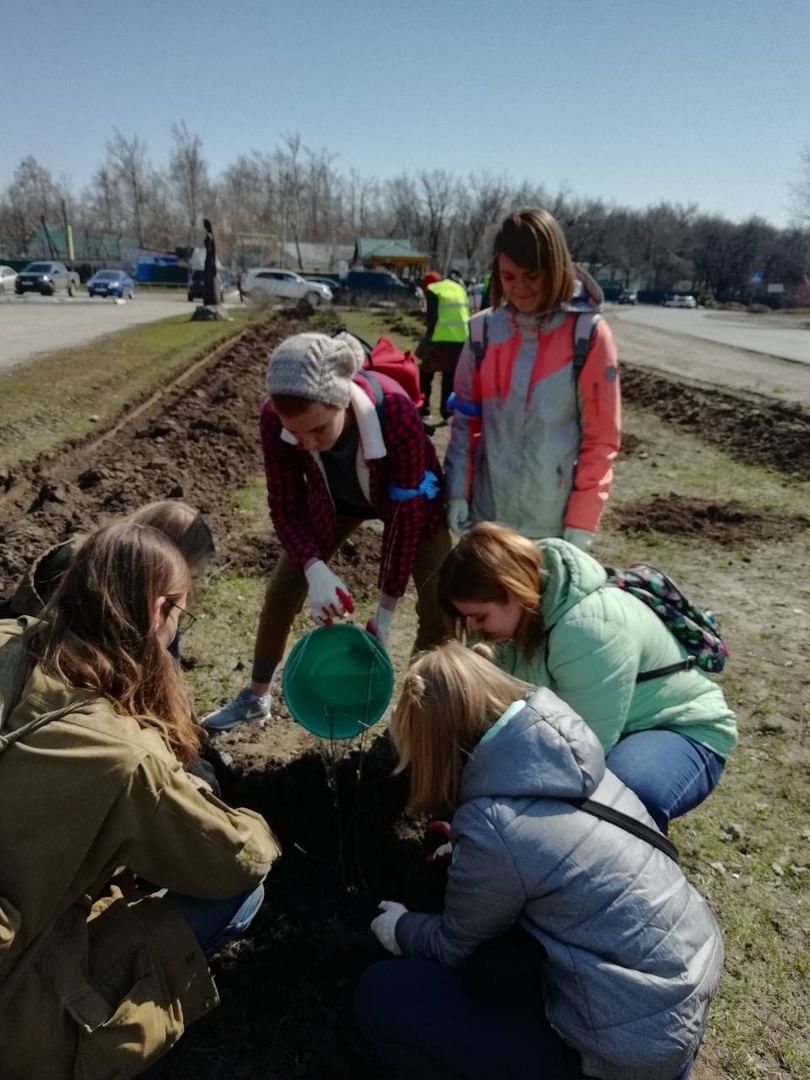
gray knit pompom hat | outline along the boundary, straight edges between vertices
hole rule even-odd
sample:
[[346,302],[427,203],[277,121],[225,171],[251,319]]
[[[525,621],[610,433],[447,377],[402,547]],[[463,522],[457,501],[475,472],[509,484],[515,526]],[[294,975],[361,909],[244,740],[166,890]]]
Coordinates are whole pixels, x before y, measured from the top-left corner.
[[279,344],[270,356],[267,367],[265,387],[268,396],[293,395],[345,409],[350,404],[352,376],[363,366],[365,358],[363,347],[355,337],[345,333],[332,337],[322,333],[308,332],[289,337]]

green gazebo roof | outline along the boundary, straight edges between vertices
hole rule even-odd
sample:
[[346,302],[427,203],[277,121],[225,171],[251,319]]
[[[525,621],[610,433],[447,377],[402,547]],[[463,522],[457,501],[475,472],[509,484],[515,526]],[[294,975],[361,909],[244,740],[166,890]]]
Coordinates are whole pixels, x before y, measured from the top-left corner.
[[414,247],[408,238],[390,238],[358,237],[355,246],[355,262],[366,263],[378,263],[398,265],[415,265],[426,264],[430,258],[429,254]]

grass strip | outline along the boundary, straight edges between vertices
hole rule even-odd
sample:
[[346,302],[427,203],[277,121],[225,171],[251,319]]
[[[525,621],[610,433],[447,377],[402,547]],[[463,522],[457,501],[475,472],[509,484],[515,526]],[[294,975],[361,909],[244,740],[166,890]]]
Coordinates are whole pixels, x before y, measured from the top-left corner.
[[116,332],[89,343],[50,353],[0,373],[0,466],[9,467],[54,449],[61,443],[107,425],[114,417],[220,344],[242,332],[252,321],[248,313],[237,311],[231,321],[191,321],[186,314]]

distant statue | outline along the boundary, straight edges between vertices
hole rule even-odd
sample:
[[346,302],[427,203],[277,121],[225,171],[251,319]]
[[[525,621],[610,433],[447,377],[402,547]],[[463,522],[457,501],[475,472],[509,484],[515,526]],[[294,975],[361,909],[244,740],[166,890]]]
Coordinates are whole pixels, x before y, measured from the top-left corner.
[[217,278],[216,244],[210,220],[206,218],[202,220],[205,230],[205,237],[204,241],[205,251],[203,297],[204,306],[218,306],[221,301]]

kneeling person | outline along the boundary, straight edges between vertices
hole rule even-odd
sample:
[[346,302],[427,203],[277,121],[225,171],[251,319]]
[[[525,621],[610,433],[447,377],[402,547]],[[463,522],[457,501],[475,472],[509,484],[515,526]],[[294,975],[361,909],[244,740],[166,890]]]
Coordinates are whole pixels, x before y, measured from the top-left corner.
[[378,578],[379,600],[376,613],[367,626],[385,646],[396,606],[412,575],[418,594],[416,648],[422,650],[440,642],[449,632],[449,622],[437,601],[437,571],[452,547],[439,496],[440,471],[435,448],[424,431],[416,406],[395,381],[380,374],[363,371],[364,351],[353,336],[304,333],[281,342],[269,359],[266,380],[267,398],[260,419],[270,515],[284,551],[270,578],[257,632],[251,683],[230,703],[202,720],[207,730],[226,730],[245,720],[265,719],[270,713],[269,690],[272,676],[283,655],[292,622],[308,596],[311,617],[324,625],[355,610],[350,591],[327,564],[345,540],[367,519],[383,520],[383,530]]

